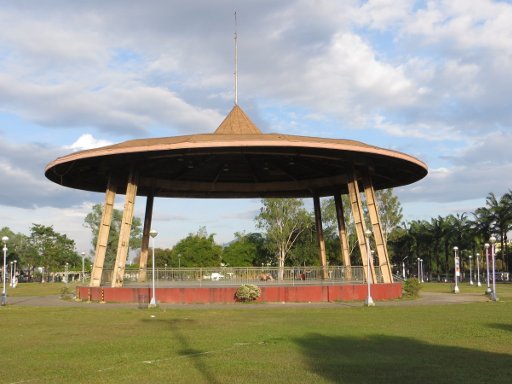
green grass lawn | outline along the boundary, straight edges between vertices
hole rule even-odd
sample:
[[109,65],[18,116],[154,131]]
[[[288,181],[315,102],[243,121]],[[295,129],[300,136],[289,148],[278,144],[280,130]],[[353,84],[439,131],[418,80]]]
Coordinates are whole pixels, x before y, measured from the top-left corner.
[[7,287],[7,293],[8,297],[14,297],[37,296],[58,295],[64,287],[68,287],[71,292],[74,292],[76,287],[77,283],[73,283],[67,284],[60,282],[58,283],[19,283],[16,288]]
[[[512,285],[501,286],[500,302],[429,306],[379,306],[366,308],[355,303],[347,306],[337,304],[327,308],[311,306],[290,307],[251,305],[213,309],[206,305],[198,309],[187,307],[147,310],[117,307],[109,304],[99,308],[85,303],[78,307],[34,307],[8,306],[0,308],[2,334],[0,360],[0,383],[408,383],[512,383]],[[450,285],[424,284],[423,290],[450,289]],[[61,284],[55,286],[55,293],[59,292]]]

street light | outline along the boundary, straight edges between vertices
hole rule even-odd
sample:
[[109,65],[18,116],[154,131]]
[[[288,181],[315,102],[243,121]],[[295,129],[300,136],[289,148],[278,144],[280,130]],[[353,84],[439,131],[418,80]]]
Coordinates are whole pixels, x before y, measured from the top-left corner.
[[484,245],[485,251],[486,264],[487,270],[486,279],[487,283],[486,294],[490,295],[492,291],[490,287],[490,281],[489,272],[490,274],[489,267],[489,247],[490,247],[489,243],[485,243]]
[[458,285],[458,278],[460,274],[460,268],[458,252],[458,247],[456,246],[453,247],[454,255],[454,262],[455,276],[455,280],[454,293],[459,293],[460,291]]
[[424,283],[424,273],[423,264],[423,260],[424,259],[420,258],[420,265],[421,279],[421,283]]
[[155,279],[155,238],[158,234],[158,231],[154,229],[151,229],[149,233],[152,239],[152,297],[150,302],[150,306],[152,307],[156,306],[156,300]]
[[14,260],[14,268],[13,276],[14,278],[13,283],[13,287],[14,289],[17,285],[18,280],[17,279],[16,274],[17,264],[17,260]]
[[402,259],[402,266],[403,278],[405,281],[406,277],[405,263],[405,259],[406,259],[410,256],[406,256],[406,257]]
[[418,256],[417,261],[417,274],[418,282],[422,283],[421,282],[420,262],[420,259]]
[[367,296],[367,300],[365,301],[365,305],[368,306],[375,306],[375,304],[371,296],[371,290],[370,285],[371,285],[370,281],[371,277],[370,260],[371,255],[370,248],[370,237],[372,233],[368,228],[365,232],[366,240],[367,262],[367,290],[368,288]]
[[6,267],[7,247],[7,243],[9,239],[6,235],[2,239],[4,245],[3,248],[3,287],[1,303],[2,306],[5,306],[7,302],[6,285]]
[[13,286],[13,261],[11,261],[10,264],[10,274],[9,272],[10,284],[9,284],[12,288]]
[[495,249],[496,237],[493,235],[489,238],[491,245],[492,270],[492,285],[493,285],[491,294],[490,298],[494,301],[498,301],[499,300],[496,293],[495,276]]
[[472,255],[469,255],[469,262],[470,276],[470,280],[469,284],[472,285],[473,285],[472,272]]
[[81,253],[82,257],[82,283],[86,282],[85,281],[85,252],[83,252]]
[[65,283],[68,284],[69,277],[68,270],[69,265],[67,261],[65,264]]
[[480,277],[479,260],[480,254],[478,253],[476,253],[476,258],[477,274],[477,286],[480,287],[481,287]]

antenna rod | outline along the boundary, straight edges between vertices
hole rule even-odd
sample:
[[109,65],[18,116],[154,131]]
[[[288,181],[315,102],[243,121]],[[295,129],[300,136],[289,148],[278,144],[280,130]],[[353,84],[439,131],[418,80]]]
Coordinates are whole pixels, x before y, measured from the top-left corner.
[[235,22],[235,31],[234,35],[235,47],[235,70],[234,74],[235,80],[235,105],[238,105],[238,54],[237,33],[237,13],[235,10],[234,14]]

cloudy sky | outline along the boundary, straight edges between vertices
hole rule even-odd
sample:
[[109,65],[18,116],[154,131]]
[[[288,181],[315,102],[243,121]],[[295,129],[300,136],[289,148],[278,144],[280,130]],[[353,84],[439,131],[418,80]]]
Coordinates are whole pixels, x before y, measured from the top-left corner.
[[[411,1],[407,0],[279,1],[189,0],[120,1],[19,0],[0,3],[0,225],[27,234],[32,223],[51,225],[77,242],[78,251],[91,249],[89,230],[83,227],[83,220],[93,204],[103,202],[103,194],[82,192],[58,186],[43,177],[44,166],[57,157],[74,151],[139,138],[213,132],[233,106],[233,59],[234,11],[237,10],[239,53],[239,104],[263,132],[353,139],[414,155],[429,165],[429,175],[419,183],[396,190],[408,221],[467,211],[482,206],[489,191],[500,195],[512,188],[512,1],[484,0]],[[219,243],[230,241],[235,231],[254,231],[253,219],[260,205],[258,200],[214,201],[210,200],[156,199],[154,225],[159,231],[158,246],[167,247],[204,225]],[[144,198],[137,199],[136,215],[143,218]],[[123,195],[115,201],[121,208]]]

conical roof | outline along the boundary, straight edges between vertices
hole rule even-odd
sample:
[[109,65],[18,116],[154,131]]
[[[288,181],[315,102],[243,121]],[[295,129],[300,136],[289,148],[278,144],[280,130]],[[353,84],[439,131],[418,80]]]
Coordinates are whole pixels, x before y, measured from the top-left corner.
[[235,105],[231,111],[228,115],[219,126],[214,133],[217,134],[226,134],[230,135],[237,134],[235,135],[246,134],[261,134],[261,132],[256,126],[243,111],[238,105]]

